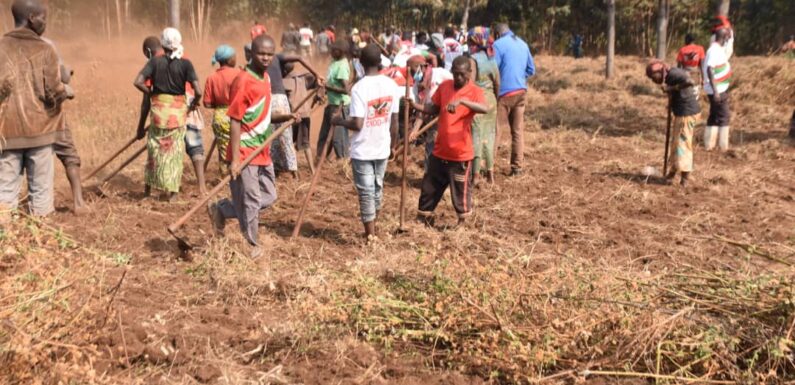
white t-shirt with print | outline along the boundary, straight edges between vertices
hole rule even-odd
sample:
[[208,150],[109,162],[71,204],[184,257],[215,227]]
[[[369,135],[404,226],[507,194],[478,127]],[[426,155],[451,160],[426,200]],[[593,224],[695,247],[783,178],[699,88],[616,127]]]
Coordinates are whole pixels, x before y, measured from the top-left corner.
[[729,87],[729,83],[728,79],[731,75],[731,67],[726,53],[724,47],[717,43],[713,43],[706,53],[702,69],[704,82],[704,90],[706,94],[710,95],[714,94],[709,78],[708,70],[709,66],[713,68],[715,83],[719,94],[727,91]]
[[360,131],[353,131],[350,142],[350,155],[352,159],[361,160],[379,160],[386,159],[390,156],[391,138],[390,130],[392,113],[399,113],[401,90],[393,80],[383,74],[374,76],[366,76],[354,85],[351,92],[350,117],[364,118],[364,125]]

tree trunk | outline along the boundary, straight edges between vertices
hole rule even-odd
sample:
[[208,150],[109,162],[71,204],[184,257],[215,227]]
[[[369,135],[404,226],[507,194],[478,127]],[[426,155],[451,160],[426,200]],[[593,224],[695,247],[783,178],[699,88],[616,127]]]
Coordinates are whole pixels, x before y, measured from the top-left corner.
[[178,29],[180,28],[180,0],[168,0],[168,6],[169,4],[168,13],[168,21],[169,27],[172,27]]
[[116,14],[117,30],[118,36],[121,37],[122,35],[123,29],[123,25],[122,8],[120,0],[115,0],[115,8]]
[[124,19],[126,24],[129,24],[130,22],[130,0],[124,0]]
[[467,30],[468,26],[468,22],[471,3],[471,0],[466,0],[464,11],[461,24],[463,27],[464,31],[461,32],[463,32]]
[[657,41],[656,58],[662,60],[666,59],[667,53],[667,34],[669,5],[667,0],[658,0],[658,12],[656,29],[657,37]]
[[607,2],[608,21],[607,44],[606,67],[606,78],[612,78],[614,74],[615,41],[615,0],[606,0]]
[[731,0],[719,0],[717,10],[717,15],[724,16],[728,17],[730,6]]

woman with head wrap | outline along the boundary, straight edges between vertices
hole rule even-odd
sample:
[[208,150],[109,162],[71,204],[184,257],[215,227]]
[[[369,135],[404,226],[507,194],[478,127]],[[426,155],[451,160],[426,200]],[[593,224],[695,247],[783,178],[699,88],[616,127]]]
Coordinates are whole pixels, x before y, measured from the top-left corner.
[[[172,200],[180,189],[183,167],[183,157],[188,111],[195,111],[202,97],[197,75],[191,62],[183,57],[184,51],[181,34],[175,28],[166,28],[161,35],[161,44],[164,50],[164,55],[151,58],[135,79],[134,85],[151,100],[151,124],[148,130],[147,146],[148,158],[145,169],[145,195],[148,196],[153,188],[166,192]],[[190,104],[186,96],[186,83],[191,84],[194,90],[194,97]],[[151,83],[147,86],[147,78]]]
[[472,135],[475,155],[474,162],[475,186],[477,186],[480,177],[481,163],[485,161],[485,176],[489,183],[494,184],[494,163],[497,116],[496,110],[500,76],[497,65],[491,57],[493,40],[489,29],[484,27],[475,27],[469,31],[467,39],[470,56],[473,62],[473,79],[476,85],[482,89],[486,98],[486,103],[489,108],[488,113],[476,115],[472,124]]
[[698,121],[700,113],[700,107],[698,101],[698,96],[693,90],[695,83],[690,76],[689,72],[681,68],[671,68],[663,62],[658,60],[654,60],[646,67],[646,74],[654,83],[662,85],[663,91],[669,94],[669,102],[671,110],[674,116],[672,137],[673,141],[670,151],[670,156],[672,168],[666,177],[672,181],[677,172],[681,173],[681,187],[686,187],[689,175],[693,170],[693,133]]
[[231,102],[230,92],[232,83],[240,71],[236,66],[236,51],[230,46],[225,44],[218,47],[213,56],[211,61],[213,65],[219,65],[219,68],[207,78],[205,88],[204,107],[214,109],[212,127],[215,138],[221,171],[225,173],[227,166],[226,155],[229,142],[231,123],[227,113],[229,105]]

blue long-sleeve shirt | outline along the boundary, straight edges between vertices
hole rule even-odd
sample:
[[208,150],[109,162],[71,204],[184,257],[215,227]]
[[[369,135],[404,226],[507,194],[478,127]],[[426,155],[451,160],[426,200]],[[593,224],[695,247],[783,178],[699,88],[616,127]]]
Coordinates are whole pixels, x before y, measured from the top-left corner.
[[493,46],[495,53],[494,58],[499,68],[500,74],[500,86],[499,95],[502,96],[509,93],[520,90],[527,90],[527,78],[535,75],[535,65],[532,55],[528,46],[521,38],[517,37],[514,33],[509,31],[497,40]]

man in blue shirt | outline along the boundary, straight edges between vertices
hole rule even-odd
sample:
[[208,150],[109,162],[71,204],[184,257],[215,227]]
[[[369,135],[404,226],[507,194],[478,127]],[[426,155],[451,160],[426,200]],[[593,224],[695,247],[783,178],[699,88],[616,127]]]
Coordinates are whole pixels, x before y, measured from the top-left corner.
[[[524,113],[526,105],[527,78],[535,74],[535,67],[532,55],[527,44],[512,32],[507,24],[500,24],[496,27],[499,38],[494,44],[495,60],[500,70],[500,85],[498,105],[498,122],[504,128],[506,120],[510,126],[511,138],[511,176],[516,176],[522,174],[523,158],[523,147]],[[497,130],[498,136],[494,143],[498,143],[501,128]]]

